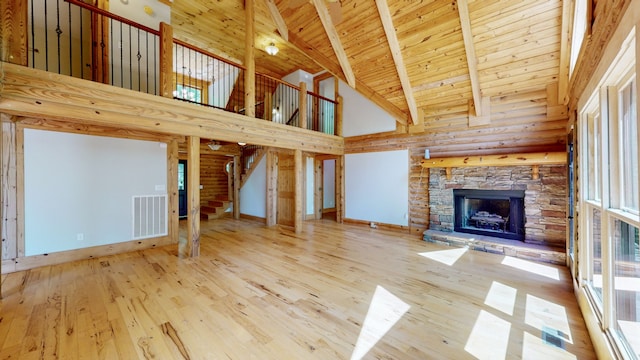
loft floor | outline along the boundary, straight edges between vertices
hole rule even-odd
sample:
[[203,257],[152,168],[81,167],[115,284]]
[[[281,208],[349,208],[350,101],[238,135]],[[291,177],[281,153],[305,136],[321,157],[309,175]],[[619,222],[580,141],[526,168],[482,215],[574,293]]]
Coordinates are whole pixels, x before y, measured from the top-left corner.
[[257,221],[222,219],[202,222],[201,257],[180,260],[177,255],[177,245],[39,268],[1,276],[3,297],[0,310],[0,358],[76,358],[133,359],[137,358],[186,359],[339,359],[358,358],[429,359],[518,358],[591,359],[596,358],[575,299],[568,269],[493,254],[469,251],[425,242],[415,237],[356,225],[342,225],[330,220],[306,221],[302,235],[280,227],[267,228]]

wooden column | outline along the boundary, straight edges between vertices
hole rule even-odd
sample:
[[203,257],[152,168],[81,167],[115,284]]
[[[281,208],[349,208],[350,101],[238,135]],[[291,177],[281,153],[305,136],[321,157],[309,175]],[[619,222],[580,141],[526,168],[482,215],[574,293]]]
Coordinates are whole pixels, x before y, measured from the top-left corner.
[[173,84],[172,80],[173,76],[173,31],[172,26],[161,21],[160,26],[160,47],[159,51],[160,65],[160,72],[159,76],[160,88],[160,96],[171,98],[173,98]]
[[28,37],[28,0],[2,0],[0,3],[0,15],[3,23],[0,29],[0,53],[2,57],[0,60],[23,66],[27,66],[28,62],[27,41]]
[[307,130],[307,121],[308,123],[307,114],[307,86],[305,82],[301,82],[299,86],[300,87],[299,98],[299,127]]
[[[4,234],[4,229],[3,225],[5,217],[4,214],[5,200],[4,191],[2,191],[0,197],[0,219],[3,219],[0,222],[0,234]],[[3,150],[2,152],[3,146],[3,126],[0,126],[0,159],[3,159]],[[4,185],[5,181],[4,177],[6,172],[2,171],[4,172],[0,176],[0,189],[4,189]],[[3,246],[0,246],[0,274],[2,273],[2,269],[3,252],[2,250]],[[0,299],[2,299],[2,281],[0,281]]]
[[337,101],[335,117],[335,135],[343,137],[343,97],[341,96],[337,96]]
[[424,172],[424,177],[426,184],[426,202],[427,206],[426,207],[426,229],[427,231],[430,227],[430,205],[429,207],[430,199],[429,185],[430,175],[430,169],[425,167]]
[[335,180],[336,200],[336,221],[339,223],[343,223],[343,219],[345,218],[344,209],[344,196],[345,192],[344,171],[344,156],[338,156],[336,159]]
[[234,171],[233,178],[233,216],[237,221],[240,217],[240,195],[241,173],[241,159],[240,155],[234,155],[234,162],[233,171]]
[[278,175],[277,154],[269,147],[266,154],[266,185],[267,189],[266,208],[266,225],[271,226],[276,225],[277,221],[277,181]]
[[304,186],[303,181],[304,177],[303,172],[303,158],[301,149],[296,149],[294,152],[295,193],[294,196],[294,224],[295,232],[298,233],[302,232],[303,218],[303,212]]
[[251,117],[255,117],[255,41],[254,37],[255,27],[254,21],[255,13],[254,0],[245,0],[245,18],[246,22],[245,37],[245,64],[246,68],[244,82],[245,80],[245,115]]
[[188,207],[188,225],[187,238],[183,248],[184,251],[180,251],[181,256],[195,257],[199,256],[200,250],[200,137],[190,136],[188,140],[187,169],[187,185]]
[[271,91],[267,91],[265,94],[264,99],[264,112],[263,116],[264,120],[271,121],[272,121],[273,117],[273,95]]
[[167,183],[168,205],[168,226],[169,230],[168,233],[171,243],[179,243],[179,214],[178,191],[178,143],[175,139],[168,142],[167,147]]
[[316,157],[314,160],[314,209],[315,219],[318,220],[322,219],[323,199],[323,159]]

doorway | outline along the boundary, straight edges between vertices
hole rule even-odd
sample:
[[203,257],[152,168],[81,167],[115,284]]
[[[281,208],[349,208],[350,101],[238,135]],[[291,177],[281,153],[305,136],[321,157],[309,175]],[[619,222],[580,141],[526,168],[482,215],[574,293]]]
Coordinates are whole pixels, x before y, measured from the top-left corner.
[[187,160],[178,160],[178,196],[179,214],[179,218],[186,218],[188,213],[187,194]]
[[339,159],[334,156],[322,155],[315,158],[315,174],[314,178],[315,190],[314,198],[315,214],[315,219],[326,219],[338,221],[339,217],[339,202],[338,204],[340,186],[339,177]]

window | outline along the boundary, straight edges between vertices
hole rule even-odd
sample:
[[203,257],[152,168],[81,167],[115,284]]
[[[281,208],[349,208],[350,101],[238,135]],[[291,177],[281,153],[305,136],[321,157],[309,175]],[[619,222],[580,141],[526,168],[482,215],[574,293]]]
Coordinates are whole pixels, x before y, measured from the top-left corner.
[[570,58],[570,74],[572,74],[586,33],[587,29],[588,4],[589,0],[575,0],[572,35]]
[[578,127],[581,146],[579,150],[581,187],[580,194],[581,224],[579,228],[580,248],[585,250],[578,265],[580,282],[595,312],[601,327],[606,333],[612,347],[626,359],[640,359],[640,264],[639,235],[640,223],[638,133],[637,91],[635,65],[636,44],[633,29],[623,44],[619,53],[585,105],[580,110]]
[[625,190],[621,197],[621,207],[623,210],[638,214],[638,130],[638,119],[636,113],[636,82],[634,78],[630,83],[625,86],[619,93],[619,124],[620,134],[619,138],[621,147],[620,152],[622,167],[621,185]]
[[182,99],[194,102],[201,103],[201,89],[181,84],[177,84],[176,89],[173,94],[175,98]]
[[615,290],[614,294],[615,300],[615,330],[620,338],[624,340],[621,344],[628,347],[628,350],[640,358],[640,344],[637,340],[640,333],[640,285],[640,265],[639,242],[639,229],[623,221],[615,220],[614,231],[614,249],[615,253],[614,270],[615,274],[614,283]]

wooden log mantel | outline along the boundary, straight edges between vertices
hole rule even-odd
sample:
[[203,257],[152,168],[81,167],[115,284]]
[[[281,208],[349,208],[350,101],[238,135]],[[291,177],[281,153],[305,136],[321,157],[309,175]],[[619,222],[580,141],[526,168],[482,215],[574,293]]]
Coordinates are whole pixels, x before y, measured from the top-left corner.
[[428,169],[433,168],[446,168],[447,179],[451,178],[451,168],[458,167],[476,167],[499,166],[532,166],[533,179],[538,179],[539,175],[539,165],[559,165],[566,164],[568,155],[564,152],[541,152],[537,153],[503,154],[493,155],[485,155],[461,157],[435,158],[421,160],[421,166]]

